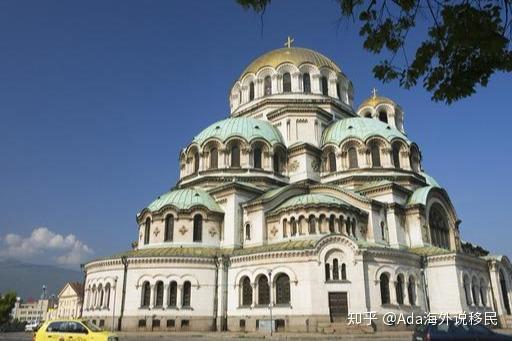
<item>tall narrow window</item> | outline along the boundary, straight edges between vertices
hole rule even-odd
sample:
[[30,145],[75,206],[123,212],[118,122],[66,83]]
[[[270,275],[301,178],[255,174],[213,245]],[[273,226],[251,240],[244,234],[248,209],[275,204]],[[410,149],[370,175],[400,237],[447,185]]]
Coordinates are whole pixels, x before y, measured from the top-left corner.
[[258,278],[257,286],[258,284],[258,304],[261,305],[268,305],[270,302],[270,290],[268,280],[269,279],[265,276],[263,275]]
[[155,289],[156,293],[155,298],[155,307],[159,308],[163,307],[163,302],[164,286],[162,281],[158,281],[156,284]]
[[270,76],[266,76],[264,79],[264,95],[267,96],[271,95],[272,93],[272,85],[271,78]]
[[472,304],[472,303],[469,292],[469,283],[467,277],[464,277],[463,280],[463,284],[466,301],[467,306],[471,306]]
[[372,167],[381,167],[380,154],[379,146],[377,144],[373,144],[371,147],[370,151],[371,153]]
[[384,306],[384,304],[389,304],[390,302],[389,282],[389,277],[386,273],[382,273],[380,277],[380,286],[381,298],[381,302]]
[[334,233],[335,231],[335,216],[333,215],[331,215],[329,219],[329,231],[330,233]]
[[98,288],[99,296],[99,300],[98,305],[100,308],[103,307],[104,301],[103,303],[104,299],[104,291],[102,285],[100,284]]
[[253,101],[255,96],[254,87],[254,82],[251,81],[249,85],[249,100]]
[[416,302],[416,289],[415,280],[413,276],[410,276],[409,278],[407,290],[408,292],[408,296],[409,304],[412,306],[414,306]]
[[177,283],[176,281],[172,281],[169,286],[169,306],[172,307],[176,307],[177,305]]
[[348,149],[349,168],[351,169],[358,168],[357,152],[355,147],[352,147]]
[[480,300],[482,304],[483,307],[485,307],[487,306],[487,302],[486,299],[484,283],[482,282],[480,286],[479,295],[480,293]]
[[435,203],[430,207],[429,218],[429,222],[431,238],[431,244],[438,247],[446,249],[450,249],[449,240],[449,230],[447,217],[444,209],[439,203]]
[[185,281],[183,285],[183,289],[182,306],[185,307],[190,307],[191,303],[191,284],[189,281]]
[[327,77],[323,76],[321,78],[321,86],[322,94],[325,96],[329,95],[328,94],[328,82]]
[[250,280],[246,275],[242,280],[241,286],[242,288],[242,306],[250,306],[252,303],[252,287],[250,281]]
[[333,280],[339,280],[339,268],[338,259],[334,259],[333,262],[333,266],[332,270],[333,274]]
[[141,306],[144,307],[149,307],[150,303],[151,290],[149,282],[144,282],[142,286],[142,291]]
[[201,215],[200,214],[196,214],[194,217],[193,226],[193,241],[196,242],[201,242],[202,240],[202,231],[203,219]]
[[290,304],[291,299],[290,294],[290,281],[289,276],[283,273],[279,274],[278,274],[275,280],[276,288],[276,304]]
[[393,164],[395,168],[400,168],[400,149],[398,144],[396,142],[392,147],[392,152]]
[[475,283],[473,282],[471,286],[471,290],[474,304],[476,306],[480,305],[479,304],[479,298],[477,292],[478,294],[478,291]]
[[246,224],[245,229],[245,238],[246,240],[250,240],[251,238],[251,229],[250,224]]
[[281,172],[281,162],[280,160],[281,156],[279,152],[277,151],[275,151],[273,157],[273,168],[274,172],[279,173]]
[[399,305],[403,305],[404,301],[403,288],[403,277],[400,275],[398,275],[397,280],[395,287],[396,291],[396,296],[397,302]]
[[214,147],[210,149],[210,169],[217,169],[218,167],[218,149]]
[[283,76],[283,92],[291,92],[291,78],[290,73],[285,73]]
[[388,117],[386,112],[384,111],[380,111],[379,114],[379,120],[385,123],[388,123]]
[[303,92],[306,93],[310,93],[311,91],[311,83],[310,74],[308,73],[304,73],[303,76]]
[[198,173],[199,171],[199,154],[200,153],[196,152],[194,154],[194,173]]
[[145,222],[144,239],[144,244],[149,244],[150,234],[151,219],[148,217]]
[[311,215],[309,218],[309,224],[308,222],[309,227],[309,229],[308,227],[309,234],[315,234],[316,232],[316,221],[315,216]]
[[326,281],[329,281],[331,279],[330,272],[330,265],[329,263],[325,263],[325,277]]
[[282,225],[283,223],[282,229],[283,227],[283,238],[284,238],[288,236],[287,225],[287,219],[284,219]]
[[341,99],[341,96],[340,87],[339,83],[336,83],[336,91],[338,99],[342,100]]
[[297,228],[297,220],[296,222],[295,218],[291,218],[290,222],[291,224],[291,236],[295,236],[296,235],[298,231]]
[[262,167],[262,149],[258,146],[259,147],[255,147],[253,153],[254,164],[254,168],[261,169]]
[[236,144],[232,146],[231,151],[231,166],[232,168],[236,168],[240,167],[240,149],[238,145]]
[[341,266],[341,278],[342,280],[346,280],[347,278],[346,265],[344,262]]
[[165,224],[164,241],[168,242],[173,240],[174,220],[174,216],[172,215],[168,215],[165,219]]
[[336,166],[336,157],[334,152],[330,152],[328,155],[329,171],[330,172],[336,172],[337,167]]
[[104,306],[107,308],[109,308],[110,304],[110,301],[111,287],[110,283],[107,283],[105,287],[105,301]]

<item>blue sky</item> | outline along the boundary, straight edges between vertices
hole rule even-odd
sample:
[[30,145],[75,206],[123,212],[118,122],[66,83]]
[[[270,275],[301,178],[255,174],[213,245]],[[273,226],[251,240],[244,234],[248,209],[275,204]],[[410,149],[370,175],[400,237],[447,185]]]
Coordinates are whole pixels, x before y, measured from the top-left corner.
[[292,34],[297,45],[318,50],[336,61],[354,83],[356,104],[367,97],[374,86],[384,95],[395,99],[405,109],[405,127],[409,137],[418,143],[422,151],[424,168],[447,189],[462,221],[462,237],[492,250],[512,256],[509,196],[512,190],[510,151],[510,103],[512,80],[508,74],[494,74],[488,87],[479,89],[475,96],[450,106],[432,102],[422,87],[404,91],[393,84],[382,84],[371,76],[372,65],[382,58],[365,52],[353,23],[338,24],[338,10],[334,1],[275,1],[265,14],[262,36],[259,16],[241,8],[233,0],[203,1],[96,1],[78,2],[56,1],[0,1],[0,208],[0,245],[9,235],[17,249],[29,246],[37,249],[34,254],[24,256],[14,252],[9,255],[37,262],[70,266],[77,260],[70,256],[79,251],[83,257],[96,257],[127,249],[137,236],[135,214],[157,196],[174,185],[178,175],[178,152],[203,128],[228,115],[228,91],[234,80],[251,60],[269,50],[281,47],[287,36]]

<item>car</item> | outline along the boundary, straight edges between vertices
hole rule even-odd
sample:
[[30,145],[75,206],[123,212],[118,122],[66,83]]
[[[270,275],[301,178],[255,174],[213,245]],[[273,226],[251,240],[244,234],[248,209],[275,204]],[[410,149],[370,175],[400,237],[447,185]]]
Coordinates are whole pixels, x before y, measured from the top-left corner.
[[60,320],[45,321],[34,335],[33,341],[71,340],[74,341],[118,341],[118,336],[112,333],[105,331],[103,331],[95,325],[90,322],[85,320],[67,319],[58,319]]
[[25,331],[28,332],[32,332],[37,330],[37,325],[38,327],[39,323],[38,321],[29,321],[25,326]]
[[449,323],[419,325],[417,326],[412,337],[412,341],[428,341],[461,340],[507,340],[512,341],[512,336],[500,334],[495,332],[486,326],[481,324],[469,324],[465,325],[461,324],[457,324],[453,321],[449,321]]

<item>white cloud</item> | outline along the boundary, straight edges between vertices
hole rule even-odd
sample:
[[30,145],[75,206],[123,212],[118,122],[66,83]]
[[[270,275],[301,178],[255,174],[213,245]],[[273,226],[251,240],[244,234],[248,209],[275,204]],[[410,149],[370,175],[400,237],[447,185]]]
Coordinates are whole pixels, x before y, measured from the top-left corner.
[[34,228],[29,237],[23,237],[17,234],[7,234],[4,238],[0,237],[0,258],[12,258],[20,260],[32,260],[36,258],[46,257],[62,265],[78,265],[94,252],[85,244],[79,240],[72,234],[65,236],[51,231],[45,227]]

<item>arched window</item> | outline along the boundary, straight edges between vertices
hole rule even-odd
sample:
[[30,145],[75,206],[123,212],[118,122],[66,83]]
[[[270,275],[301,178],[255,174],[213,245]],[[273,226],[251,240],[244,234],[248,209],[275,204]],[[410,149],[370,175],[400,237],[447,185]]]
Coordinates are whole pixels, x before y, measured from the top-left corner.
[[148,217],[145,222],[144,239],[144,245],[149,244],[150,234],[151,218]]
[[473,282],[471,286],[471,290],[474,304],[476,306],[480,305],[479,304],[479,299],[477,287],[475,282]]
[[338,99],[340,99],[341,101],[341,96],[340,87],[339,83],[336,83],[336,92]]
[[349,217],[347,217],[346,222],[346,233],[347,235],[351,235],[351,221]]
[[372,116],[372,114],[369,110],[369,112],[366,112],[364,115],[364,117],[369,118],[373,117]]
[[344,218],[343,215],[340,215],[338,222],[338,231],[339,233],[343,233]]
[[295,236],[296,235],[298,231],[297,230],[297,222],[293,216],[290,221],[291,225],[291,236]]
[[350,169],[358,168],[357,152],[355,147],[352,147],[348,149],[349,168]]
[[252,287],[250,281],[250,279],[246,276],[242,279],[241,283],[242,291],[242,306],[250,306],[252,303]]
[[481,302],[483,307],[485,307],[487,306],[486,293],[485,295],[486,289],[485,284],[483,280],[482,280],[480,284],[480,300]]
[[463,284],[465,296],[467,306],[471,306],[472,304],[471,298],[469,292],[469,283],[467,277],[464,277],[463,280]]
[[261,169],[262,167],[262,150],[259,146],[254,148],[253,152],[254,168]]
[[290,294],[290,280],[287,274],[281,273],[282,274],[278,274],[275,280],[276,288],[276,304],[290,304],[291,299]]
[[331,279],[330,272],[330,265],[329,263],[325,263],[325,277],[326,281],[329,281]]
[[162,281],[158,281],[155,286],[155,293],[156,291],[155,298],[155,306],[156,308],[160,308],[163,307],[163,301],[164,289],[164,285]]
[[174,216],[172,215],[167,215],[165,219],[165,226],[164,237],[164,241],[168,242],[173,240],[174,220]]
[[214,147],[210,149],[210,169],[217,169],[218,167],[218,149]]
[[196,242],[201,242],[202,240],[202,231],[203,219],[201,215],[200,214],[196,214],[194,217],[193,226],[193,241]]
[[415,148],[411,148],[410,153],[409,159],[411,167],[414,172],[420,172],[420,156],[419,151]]
[[141,306],[144,307],[149,307],[150,303],[151,289],[149,282],[148,283],[147,281],[143,283],[142,288]]
[[270,302],[270,290],[269,286],[268,279],[266,276],[262,275],[258,278],[257,286],[258,284],[258,304],[261,305],[268,305]]
[[249,100],[253,101],[255,96],[254,87],[254,82],[251,81],[249,85]]
[[322,94],[325,96],[329,95],[328,94],[328,82],[327,77],[323,76],[321,78],[321,86]]
[[381,237],[383,241],[387,242],[387,235],[384,222],[382,222],[380,223],[381,233]]
[[397,302],[399,305],[403,305],[404,303],[403,284],[403,277],[402,275],[398,275],[397,277],[397,281],[395,286],[396,292],[396,296]]
[[284,73],[283,76],[283,92],[291,92],[291,78],[290,73]]
[[251,238],[251,229],[250,224],[246,224],[245,229],[245,238],[246,240],[250,240]]
[[196,151],[194,154],[194,172],[195,174],[199,172],[199,153]]
[[267,96],[272,94],[272,85],[271,78],[270,76],[266,76],[264,79],[264,95]]
[[379,146],[376,144],[372,144],[371,148],[370,148],[372,164],[372,167],[381,167],[380,154]]
[[334,233],[335,231],[335,216],[333,215],[332,214],[329,218],[329,231],[330,233]]
[[337,169],[336,164],[336,157],[334,152],[330,152],[328,155],[329,171],[332,172],[336,172]]
[[386,273],[384,273],[380,275],[380,284],[381,302],[384,306],[384,304],[389,304],[390,302],[389,282],[389,275]]
[[315,234],[316,232],[316,221],[315,216],[311,215],[309,218],[308,227],[309,234]]
[[176,307],[177,305],[177,282],[175,281],[171,281],[169,287],[169,306],[172,307]]
[[110,283],[107,283],[105,287],[105,301],[104,306],[107,308],[109,308],[110,304],[111,286]]
[[277,173],[281,173],[281,153],[277,151],[275,151],[273,157],[273,171]]
[[183,285],[182,305],[182,307],[190,307],[191,305],[191,285],[190,281],[185,281]]
[[448,222],[445,210],[440,204],[436,202],[431,206],[429,214],[429,222],[431,237],[431,241],[432,245],[442,248],[446,249],[450,249],[449,242],[449,231]]
[[306,93],[310,93],[311,91],[311,81],[309,73],[304,73],[303,76],[303,92]]
[[240,89],[238,92],[238,103],[241,104],[242,102],[242,93]]
[[409,304],[412,306],[414,306],[416,302],[416,289],[415,280],[413,276],[410,276],[409,279],[407,288]]
[[232,168],[236,168],[240,167],[240,149],[238,145],[236,144],[234,144],[231,149],[231,166]]
[[287,219],[284,219],[283,222],[283,237],[287,237],[288,233],[287,232]]
[[352,231],[352,235],[353,237],[357,237],[356,232],[356,221],[354,218],[352,221],[351,227]]
[[347,278],[346,268],[346,264],[344,262],[341,266],[341,278],[342,280],[346,280]]
[[508,295],[509,287],[505,276],[503,272],[504,271],[500,269],[499,276],[500,286],[502,297],[507,315],[511,315],[511,308],[509,299]]
[[339,268],[338,259],[334,259],[333,262],[333,266],[332,270],[333,274],[333,280],[339,280]]
[[103,307],[104,303],[104,290],[102,285],[101,284],[98,286],[99,298],[98,305],[100,308]]
[[393,164],[395,168],[400,168],[400,148],[399,144],[395,143],[392,147],[392,152]]
[[379,114],[379,120],[385,123],[388,123],[388,117],[386,112],[384,111],[380,111]]
[[96,285],[94,285],[92,289],[92,301],[90,303],[90,308],[94,308],[93,309],[96,307],[97,293]]

